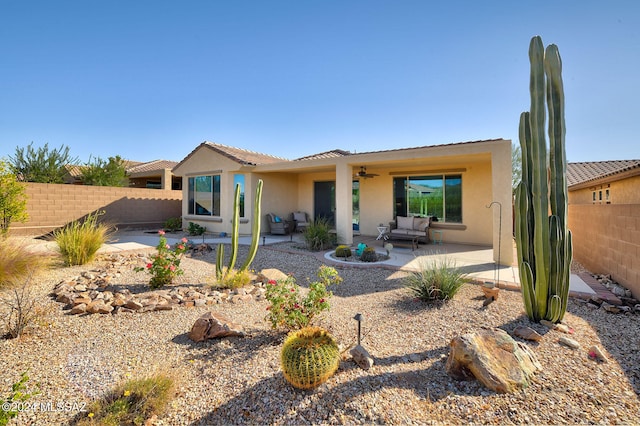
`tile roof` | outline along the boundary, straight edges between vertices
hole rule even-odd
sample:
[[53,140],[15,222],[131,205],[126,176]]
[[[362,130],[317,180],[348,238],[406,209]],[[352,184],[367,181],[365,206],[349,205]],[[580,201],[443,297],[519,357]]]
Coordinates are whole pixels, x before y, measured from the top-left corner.
[[313,160],[327,158],[336,158],[351,155],[350,152],[338,149],[328,151],[301,157],[296,159],[293,161],[298,161]]
[[245,165],[252,165],[267,164],[288,161],[287,159],[282,158],[266,154],[256,152],[240,148],[233,147],[211,142],[206,142],[202,143],[209,148],[232,160]]
[[614,161],[584,162],[567,163],[567,183],[569,187],[580,184],[616,175],[636,168],[640,168],[640,160],[618,160]]
[[171,169],[177,165],[178,163],[174,161],[166,160],[159,160],[161,159],[143,163],[137,163],[132,166],[127,168],[127,173],[131,174],[136,173],[142,173],[167,169]]

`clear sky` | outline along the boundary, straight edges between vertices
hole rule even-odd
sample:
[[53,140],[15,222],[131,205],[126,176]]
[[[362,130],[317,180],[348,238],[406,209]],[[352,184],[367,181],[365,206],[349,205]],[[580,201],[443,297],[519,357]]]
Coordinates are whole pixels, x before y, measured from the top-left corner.
[[337,0],[137,1],[0,0],[0,157],[14,154],[16,146],[66,145],[84,163],[91,157],[119,156],[138,161],[165,159],[180,161],[200,143],[207,140],[291,159],[336,148],[359,152],[497,138],[517,140],[519,113],[529,109],[529,76],[528,47],[531,36],[540,35],[545,44],[557,43],[563,60],[566,103],[567,159],[572,162],[640,158],[640,0],[520,1]]

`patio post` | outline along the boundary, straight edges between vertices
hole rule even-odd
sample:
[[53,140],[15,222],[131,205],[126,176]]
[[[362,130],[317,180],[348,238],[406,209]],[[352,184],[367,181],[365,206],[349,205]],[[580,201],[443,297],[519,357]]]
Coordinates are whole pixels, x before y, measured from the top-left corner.
[[352,167],[347,163],[343,163],[339,162],[336,166],[336,175],[335,198],[336,202],[335,223],[338,240],[338,244],[345,244],[349,245],[353,243],[353,235],[352,220],[353,216],[352,191]]

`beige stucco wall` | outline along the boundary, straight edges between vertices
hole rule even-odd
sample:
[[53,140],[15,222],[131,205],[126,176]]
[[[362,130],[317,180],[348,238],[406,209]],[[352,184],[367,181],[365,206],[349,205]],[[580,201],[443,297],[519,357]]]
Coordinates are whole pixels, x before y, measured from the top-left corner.
[[[606,183],[595,185],[585,188],[569,191],[569,204],[607,204],[606,199],[606,190],[609,190],[610,198],[609,197],[610,204],[640,204],[640,176],[634,176],[622,180],[618,180]],[[593,192],[596,191],[596,201],[593,203]],[[599,194],[602,190],[602,201],[599,200]]]

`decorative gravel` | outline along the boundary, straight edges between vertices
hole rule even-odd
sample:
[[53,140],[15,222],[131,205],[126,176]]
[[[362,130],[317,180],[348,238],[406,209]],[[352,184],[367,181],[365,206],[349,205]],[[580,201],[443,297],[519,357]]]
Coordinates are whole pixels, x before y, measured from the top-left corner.
[[[56,269],[38,278],[33,290],[47,311],[38,327],[20,339],[0,339],[0,394],[5,395],[22,372],[29,369],[30,383],[39,383],[41,393],[30,401],[44,405],[20,414],[14,424],[68,424],[74,417],[88,414],[76,411],[121,381],[157,370],[171,374],[178,380],[177,393],[167,412],[152,423],[159,425],[249,424],[467,424],[471,423],[530,424],[637,424],[640,420],[640,344],[638,338],[640,315],[631,313],[614,315],[570,300],[565,322],[576,331],[571,337],[582,345],[576,351],[557,343],[561,333],[527,321],[519,292],[502,290],[498,299],[485,308],[479,286],[466,284],[454,299],[443,305],[430,305],[414,300],[402,285],[403,272],[377,268],[338,268],[344,282],[334,290],[330,312],[319,322],[339,340],[346,354],[336,375],[314,391],[297,391],[285,381],[279,366],[279,354],[285,333],[271,330],[265,320],[267,301],[252,301],[240,304],[225,303],[208,307],[131,314],[74,316],[66,314],[49,295],[56,283],[86,271],[106,268],[106,263],[100,259],[88,266]],[[544,367],[528,389],[514,394],[496,394],[475,381],[457,382],[444,372],[449,342],[458,335],[488,327],[499,327],[509,332],[519,325],[528,325],[545,336],[540,343],[528,343]],[[294,275],[303,286],[321,264],[318,257],[260,246],[253,269],[276,268]],[[244,325],[248,336],[193,344],[186,335],[197,318],[210,309],[221,313]],[[185,258],[182,265],[186,272],[178,283],[201,286],[214,272],[215,252],[202,257]],[[375,365],[366,372],[350,361],[347,349],[356,341],[355,313],[364,315],[362,343],[375,359]],[[148,281],[148,275],[123,267],[114,284],[139,285]],[[597,362],[588,357],[588,348],[598,344],[610,358],[608,363]],[[58,412],[46,408],[49,402],[53,407],[65,403]],[[239,259],[244,259],[247,247],[241,247]]]

